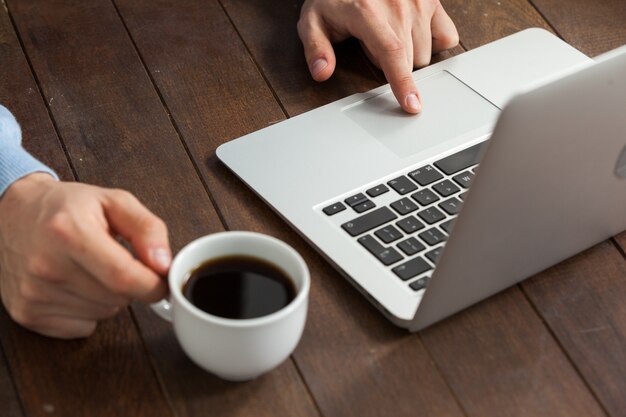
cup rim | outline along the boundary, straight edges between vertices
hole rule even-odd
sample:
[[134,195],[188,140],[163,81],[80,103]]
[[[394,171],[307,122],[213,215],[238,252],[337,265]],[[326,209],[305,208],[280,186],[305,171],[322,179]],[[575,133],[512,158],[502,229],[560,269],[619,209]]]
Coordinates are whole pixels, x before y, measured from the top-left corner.
[[[168,284],[171,296],[188,312],[200,319],[224,326],[239,328],[256,327],[277,321],[284,317],[289,315],[307,299],[310,286],[310,274],[306,263],[302,257],[292,246],[281,240],[265,234],[247,231],[222,231],[197,238],[186,245],[175,256],[168,273]],[[302,285],[294,299],[288,304],[279,310],[264,316],[245,319],[235,319],[222,317],[205,312],[192,304],[182,293],[180,286],[173,283],[172,272],[181,261],[181,254],[192,250],[206,241],[211,240],[229,239],[242,237],[262,240],[280,246],[288,252],[296,261],[299,271],[302,275]],[[238,255],[237,252],[231,255]],[[282,269],[280,265],[276,266]]]

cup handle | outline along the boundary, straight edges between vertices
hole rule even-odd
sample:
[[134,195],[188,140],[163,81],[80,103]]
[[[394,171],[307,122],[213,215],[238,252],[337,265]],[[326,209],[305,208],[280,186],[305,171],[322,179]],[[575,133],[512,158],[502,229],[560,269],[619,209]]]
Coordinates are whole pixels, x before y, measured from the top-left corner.
[[158,302],[151,304],[150,306],[154,313],[156,313],[158,316],[167,321],[172,322],[172,305],[168,298],[164,298]]

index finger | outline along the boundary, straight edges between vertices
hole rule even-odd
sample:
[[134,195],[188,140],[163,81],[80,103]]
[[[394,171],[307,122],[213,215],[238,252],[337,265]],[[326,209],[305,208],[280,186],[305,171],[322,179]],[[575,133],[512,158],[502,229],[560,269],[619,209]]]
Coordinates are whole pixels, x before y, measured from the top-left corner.
[[118,295],[135,298],[145,302],[151,302],[158,301],[166,295],[167,291],[165,280],[132,256],[130,252],[109,235],[105,230],[97,229],[78,238],[79,244],[70,248],[70,253],[73,259],[106,288]]
[[371,53],[378,61],[392,90],[392,91],[398,102],[405,111],[409,113],[417,113],[421,111],[421,99],[413,78],[411,69],[407,55],[405,45],[388,24],[385,23],[379,24],[369,24],[367,31],[360,37]]

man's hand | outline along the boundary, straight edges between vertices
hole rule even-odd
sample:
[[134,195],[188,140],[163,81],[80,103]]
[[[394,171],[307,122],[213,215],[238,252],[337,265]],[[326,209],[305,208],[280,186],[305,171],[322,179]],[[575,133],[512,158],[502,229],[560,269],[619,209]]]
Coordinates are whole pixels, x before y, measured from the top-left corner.
[[[63,338],[86,337],[94,331],[98,320],[113,316],[133,299],[149,302],[157,301],[166,295],[166,282],[159,276],[167,273],[171,259],[166,227],[163,221],[149,211],[132,195],[126,191],[101,188],[78,183],[57,182],[46,174],[32,174],[12,184],[0,200],[0,292],[3,303],[13,319],[25,327],[48,336]],[[139,259],[135,259],[115,238],[118,234],[130,242]]]
[[336,62],[332,44],[353,36],[360,40],[368,57],[382,69],[398,102],[407,113],[418,113],[421,109],[421,100],[411,74],[413,68],[426,66],[430,61],[432,54],[454,47],[458,44],[458,34],[454,24],[438,0],[306,0],[302,7],[300,19],[298,23],[298,33],[304,45],[306,59],[313,78],[318,81],[325,81],[332,75]]

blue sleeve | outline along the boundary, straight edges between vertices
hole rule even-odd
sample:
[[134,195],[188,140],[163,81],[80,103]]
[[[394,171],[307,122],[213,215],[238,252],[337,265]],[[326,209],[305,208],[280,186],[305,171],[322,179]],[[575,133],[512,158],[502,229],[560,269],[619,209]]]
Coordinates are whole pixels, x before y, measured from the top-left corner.
[[4,107],[0,104],[0,197],[11,184],[17,180],[29,174],[36,172],[43,172],[48,173],[58,180],[58,177],[52,170],[29,154],[21,145],[21,130],[17,122],[11,113]]

